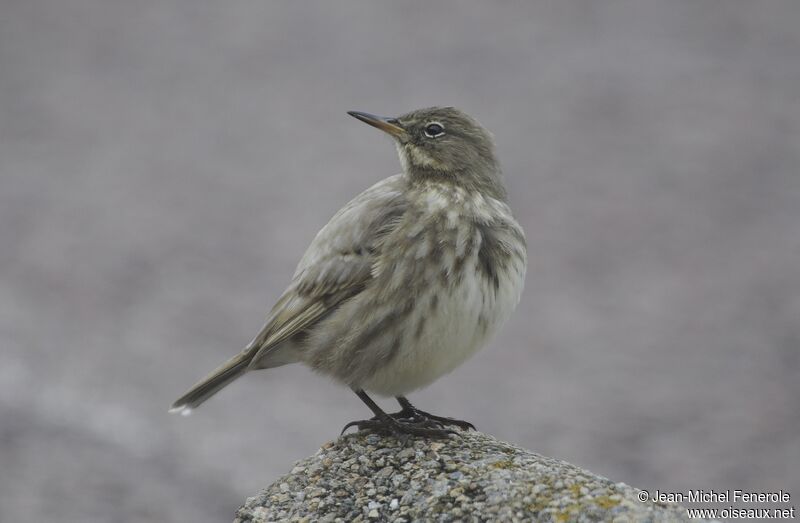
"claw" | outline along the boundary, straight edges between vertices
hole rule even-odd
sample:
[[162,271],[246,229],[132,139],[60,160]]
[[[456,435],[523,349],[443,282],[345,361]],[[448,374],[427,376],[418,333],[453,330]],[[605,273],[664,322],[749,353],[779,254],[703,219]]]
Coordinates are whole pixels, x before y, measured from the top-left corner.
[[456,426],[464,430],[476,430],[473,424],[466,421],[453,418],[434,415],[414,408],[405,408],[398,412],[390,415],[395,419],[410,420],[420,422],[425,421],[436,424],[441,427],[448,426]]
[[387,416],[386,420],[373,418],[368,420],[359,420],[350,422],[342,429],[342,435],[349,427],[357,426],[359,431],[366,430],[389,434],[399,438],[404,443],[407,441],[409,436],[419,436],[435,438],[446,437],[452,434],[459,434],[451,429],[442,428],[441,424],[437,422],[429,420],[425,420],[417,422],[395,419],[397,418]]
[[422,412],[419,412],[425,416],[429,419],[437,422],[445,426],[456,426],[464,430],[476,430],[473,424],[466,421],[448,417],[442,417]]
[[475,430],[474,426],[468,422],[451,418],[436,416],[417,409],[404,397],[400,396],[396,397],[401,406],[402,410],[392,414],[387,414],[361,389],[352,389],[359,397],[376,414],[372,419],[353,421],[345,425],[340,435],[351,427],[356,426],[359,430],[370,430],[382,433],[387,433],[399,438],[404,445],[411,435],[435,438],[436,437],[446,437],[450,435],[461,435],[456,431],[444,427],[451,426],[456,426],[464,430]]
[[343,428],[340,433],[340,436],[344,434],[347,430],[348,429],[353,426],[358,426],[360,431],[361,430],[360,423],[365,420],[355,420],[357,421],[352,421],[346,424]]

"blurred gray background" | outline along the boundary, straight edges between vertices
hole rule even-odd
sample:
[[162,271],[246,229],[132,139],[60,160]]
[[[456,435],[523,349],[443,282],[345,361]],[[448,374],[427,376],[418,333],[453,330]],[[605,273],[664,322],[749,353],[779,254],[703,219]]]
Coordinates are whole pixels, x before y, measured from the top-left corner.
[[167,406],[188,386],[251,340],[314,233],[354,194],[400,169],[389,139],[344,114],[350,108],[391,115],[434,104],[457,105],[474,115],[495,134],[516,214],[528,233],[530,263],[525,296],[513,318],[483,353],[412,399],[425,409],[471,420],[484,432],[639,487],[654,489],[785,489],[800,494],[800,3],[739,1],[365,2],[3,0],[0,14],[0,521],[34,521],[56,515],[61,522],[228,521],[242,502],[368,411],[351,392],[298,366],[249,375],[188,418],[166,415]]

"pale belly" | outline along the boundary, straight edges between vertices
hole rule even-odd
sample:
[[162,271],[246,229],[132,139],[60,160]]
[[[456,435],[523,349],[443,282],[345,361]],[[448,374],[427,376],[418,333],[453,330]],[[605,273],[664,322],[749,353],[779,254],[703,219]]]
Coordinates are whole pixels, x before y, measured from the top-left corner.
[[[522,291],[525,267],[524,262],[512,268],[502,279],[496,290],[491,282],[471,268],[472,274],[463,278],[449,293],[439,293],[436,307],[427,313],[412,314],[403,346],[393,359],[363,385],[366,390],[387,396],[403,395],[427,385],[454,369],[480,349],[497,329],[508,318],[518,302]],[[419,335],[409,335],[419,327]]]

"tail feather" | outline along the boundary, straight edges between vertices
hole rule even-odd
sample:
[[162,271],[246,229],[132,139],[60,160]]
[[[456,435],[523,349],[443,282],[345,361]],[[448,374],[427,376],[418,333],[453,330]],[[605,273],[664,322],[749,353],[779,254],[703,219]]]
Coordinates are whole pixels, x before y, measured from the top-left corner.
[[195,385],[186,393],[174,402],[168,412],[188,415],[194,409],[247,371],[249,362],[254,352],[246,350],[224,363]]

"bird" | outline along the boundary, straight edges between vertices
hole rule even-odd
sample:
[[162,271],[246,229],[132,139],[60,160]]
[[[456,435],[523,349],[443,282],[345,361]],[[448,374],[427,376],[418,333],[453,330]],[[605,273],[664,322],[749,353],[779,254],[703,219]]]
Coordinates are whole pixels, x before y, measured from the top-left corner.
[[[524,231],[512,214],[492,135],[473,118],[455,107],[428,107],[390,118],[357,111],[347,111],[351,116],[388,134],[394,141],[403,171],[376,183],[343,206],[318,233],[302,257],[289,284],[267,316],[264,327],[244,349],[209,374],[173,403],[170,412],[187,414],[243,374],[299,362],[351,388],[375,416],[347,423],[341,433],[352,427],[407,438],[414,435],[435,438],[457,433],[452,428],[475,429],[470,422],[423,412],[406,399],[407,394],[428,385],[460,365],[484,345],[512,313],[521,298],[527,265],[527,250]],[[402,409],[392,414],[383,411],[369,394],[395,398]]]

